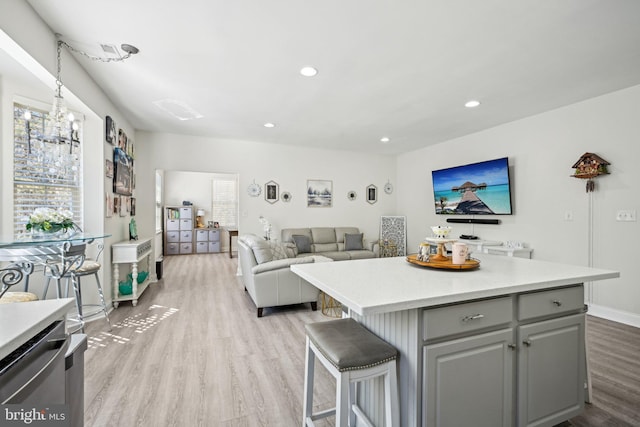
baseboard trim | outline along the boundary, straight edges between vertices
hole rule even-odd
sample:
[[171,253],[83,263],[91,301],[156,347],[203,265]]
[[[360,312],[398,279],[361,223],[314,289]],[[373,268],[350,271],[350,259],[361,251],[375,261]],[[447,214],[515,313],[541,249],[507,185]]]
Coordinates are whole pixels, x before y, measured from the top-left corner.
[[590,304],[588,314],[598,317],[617,322],[640,328],[640,315],[638,314],[628,312],[614,309],[604,306],[594,304]]

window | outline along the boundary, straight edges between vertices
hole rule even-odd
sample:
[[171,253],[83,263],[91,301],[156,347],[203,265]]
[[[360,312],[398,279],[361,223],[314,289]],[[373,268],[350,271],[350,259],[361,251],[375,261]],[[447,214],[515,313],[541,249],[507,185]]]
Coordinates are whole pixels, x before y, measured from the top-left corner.
[[[73,212],[73,220],[79,227],[83,228],[82,171],[82,156],[81,149],[82,123],[78,121],[78,130],[73,132],[72,142],[55,143],[43,139],[47,112],[15,103],[14,108],[14,231],[15,237],[24,232],[29,215],[38,207],[63,208]],[[26,111],[30,113],[30,120],[25,119]]]
[[238,192],[237,177],[234,175],[228,175],[220,174],[213,178],[212,185],[212,217],[214,221],[218,221],[220,226],[233,227],[237,227],[238,209]]

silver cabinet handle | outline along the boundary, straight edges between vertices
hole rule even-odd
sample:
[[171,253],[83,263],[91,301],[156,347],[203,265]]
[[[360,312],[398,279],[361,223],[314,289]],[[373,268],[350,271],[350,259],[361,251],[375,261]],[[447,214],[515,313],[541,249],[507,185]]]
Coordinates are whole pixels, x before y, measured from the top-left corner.
[[559,300],[553,300],[552,302],[555,306],[559,307],[562,306],[562,302]]
[[529,339],[525,339],[524,341],[523,339],[523,344],[528,347],[529,345],[530,347],[532,343]]
[[463,323],[464,322],[468,322],[470,321],[484,318],[484,315],[482,314],[477,314],[473,315],[469,315],[462,318]]

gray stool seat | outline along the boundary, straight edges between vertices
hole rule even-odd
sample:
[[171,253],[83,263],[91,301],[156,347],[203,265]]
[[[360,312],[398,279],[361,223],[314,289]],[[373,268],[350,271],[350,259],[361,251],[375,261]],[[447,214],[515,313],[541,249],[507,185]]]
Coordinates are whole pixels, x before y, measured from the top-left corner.
[[[368,330],[362,325],[351,318],[341,319],[305,325],[306,333],[306,360],[302,426],[307,427],[315,426],[314,421],[335,415],[335,427],[341,427],[361,425],[374,426],[358,405],[356,383],[366,381],[382,376],[384,385],[384,407],[385,425],[389,427],[399,426],[399,406],[396,363],[399,355],[397,349]],[[316,357],[336,380],[336,407],[313,413],[313,392],[315,363]]]
[[364,369],[388,362],[397,358],[398,352],[396,348],[373,334],[352,318],[345,318],[333,321],[321,322],[306,325],[306,331],[309,338],[323,355],[341,372],[359,369]]

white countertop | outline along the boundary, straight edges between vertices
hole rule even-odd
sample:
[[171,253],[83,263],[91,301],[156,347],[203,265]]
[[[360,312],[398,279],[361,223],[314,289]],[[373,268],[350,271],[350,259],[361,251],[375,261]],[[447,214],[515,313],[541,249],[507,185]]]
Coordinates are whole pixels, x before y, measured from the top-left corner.
[[291,265],[291,270],[360,315],[369,315],[437,305],[543,289],[619,277],[619,272],[543,261],[474,253],[474,257],[482,262],[477,270],[441,270],[422,267],[408,263],[404,257],[367,259],[361,260]]
[[67,298],[63,299],[56,299],[4,304],[0,304],[0,360],[19,347],[50,324],[56,320],[63,319],[68,311],[75,303],[73,298]]

